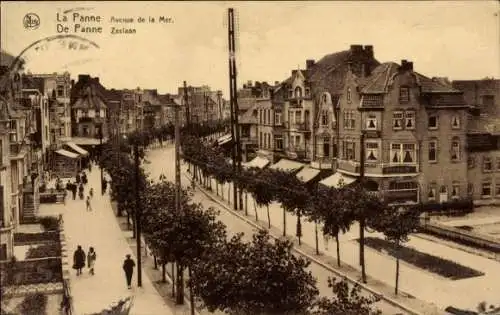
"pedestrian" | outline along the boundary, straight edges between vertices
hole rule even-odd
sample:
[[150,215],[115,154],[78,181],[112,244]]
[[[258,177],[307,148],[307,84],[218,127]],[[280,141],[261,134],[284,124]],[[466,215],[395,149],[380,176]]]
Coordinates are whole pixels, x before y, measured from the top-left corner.
[[71,189],[73,197],[73,200],[77,200],[76,199],[77,185],[75,183],[71,183]]
[[92,211],[92,209],[90,201],[90,196],[87,196],[86,203],[86,207],[87,211]]
[[76,179],[76,184],[79,184],[81,180],[80,174],[78,173],[77,172]]
[[73,260],[73,269],[77,270],[77,276],[81,275],[82,272],[82,268],[85,267],[85,261],[86,257],[85,253],[81,247],[82,246],[78,245],[77,249],[74,253]]
[[88,162],[88,169],[90,173],[92,170],[92,162],[90,159]]
[[83,184],[86,185],[88,182],[87,176],[85,172],[83,172],[81,179]]
[[83,183],[80,183],[79,188],[78,186],[79,192],[79,196],[82,201],[84,198],[84,188]]
[[94,194],[93,188],[90,188],[89,193],[90,198],[92,199],[93,198],[93,194]]
[[135,266],[135,262],[131,259],[131,255],[129,254],[127,254],[123,264],[123,269],[125,273],[128,289],[131,289],[131,283],[133,272]]
[[106,192],[107,187],[107,183],[106,179],[103,179],[102,184],[102,194],[105,194]]
[[96,253],[93,247],[90,247],[87,256],[87,265],[89,269],[89,273],[92,275],[94,275],[94,267],[96,259]]

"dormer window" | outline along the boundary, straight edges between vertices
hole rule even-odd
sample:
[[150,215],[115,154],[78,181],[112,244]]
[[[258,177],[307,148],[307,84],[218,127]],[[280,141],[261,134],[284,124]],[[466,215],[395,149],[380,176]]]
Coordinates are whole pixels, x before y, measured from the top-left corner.
[[399,99],[400,103],[408,103],[409,101],[410,96],[409,95],[409,88],[407,87],[402,87],[400,88]]
[[310,96],[310,90],[311,89],[307,88],[305,90],[305,96],[308,97]]
[[289,98],[293,98],[293,91],[291,88],[289,91]]
[[366,129],[369,130],[376,130],[377,128],[377,118],[375,114],[368,114],[368,116],[366,122]]
[[351,88],[348,88],[347,91],[347,96],[346,94],[347,102],[350,103],[351,101]]
[[296,87],[295,90],[295,98],[301,98],[302,96],[302,89],[300,87]]

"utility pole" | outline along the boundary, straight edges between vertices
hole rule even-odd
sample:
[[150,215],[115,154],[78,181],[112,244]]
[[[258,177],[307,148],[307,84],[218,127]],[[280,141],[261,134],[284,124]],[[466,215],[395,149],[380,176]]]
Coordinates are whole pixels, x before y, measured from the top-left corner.
[[[176,183],[175,204],[175,211],[180,214],[181,211],[181,178],[180,155],[180,139],[179,106],[176,106],[175,109],[175,179]],[[177,291],[176,304],[184,304],[184,291],[183,284],[184,286],[183,271],[183,266],[177,263],[177,282]],[[186,83],[184,80],[184,87]]]
[[[233,8],[228,8],[228,33],[229,55],[229,71],[230,99],[231,121],[231,136],[233,143],[232,150],[233,172],[236,174],[238,170],[237,156],[238,152],[237,125],[237,117],[238,115],[235,100],[237,95],[236,88],[235,54],[234,39],[234,12]],[[234,210],[238,210],[238,191],[234,182],[233,184],[233,202]]]
[[[366,283],[365,257],[364,252],[364,239],[365,221],[364,214],[362,214],[362,217],[359,223],[359,229],[360,237],[359,235],[360,242],[359,253],[361,269],[362,269],[362,279],[363,283]],[[365,132],[362,130],[360,138],[360,178],[359,182],[362,190],[366,186],[364,185],[365,167]],[[360,210],[364,212],[364,208]]]
[[184,101],[185,105],[186,121],[186,125],[189,126],[190,124],[190,110],[188,100],[188,96],[187,85],[186,81],[183,82],[184,92]]
[[136,202],[135,217],[136,236],[137,258],[137,283],[138,287],[142,287],[142,279],[141,256],[141,225],[142,205],[140,201],[140,194],[139,190],[140,186],[140,169],[139,152],[139,148],[138,143],[134,143],[134,149],[135,171],[135,198]]
[[[99,159],[102,159],[103,153],[103,126],[102,122],[99,126],[99,133],[100,147],[99,149],[100,155]],[[105,192],[104,189],[104,181],[103,168],[100,169],[101,188],[101,193],[103,196]]]
[[223,117],[222,106],[222,92],[220,91],[217,92],[218,101],[219,117],[219,121],[222,121]]

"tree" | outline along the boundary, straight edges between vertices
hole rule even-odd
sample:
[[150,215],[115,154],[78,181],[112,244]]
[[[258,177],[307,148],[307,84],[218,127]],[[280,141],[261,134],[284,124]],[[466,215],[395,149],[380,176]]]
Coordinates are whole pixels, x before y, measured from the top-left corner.
[[386,239],[394,243],[396,250],[396,266],[395,289],[395,294],[398,295],[399,279],[399,254],[401,247],[401,243],[406,243],[409,239],[409,234],[415,231],[419,224],[419,212],[406,209],[402,207],[389,207],[387,206],[380,215],[375,216],[369,219],[367,222],[370,227],[384,234]]
[[328,278],[328,285],[332,290],[334,294],[334,298],[326,298],[324,297],[319,299],[316,304],[317,310],[312,314],[317,315],[334,315],[338,314],[347,315],[378,315],[382,314],[379,310],[375,310],[372,305],[380,300],[380,298],[373,296],[367,298],[360,295],[360,288],[357,284],[350,289],[346,280],[337,280],[333,278]]
[[[224,224],[216,220],[217,214],[213,209],[204,210],[201,204],[190,203],[189,196],[186,191],[182,191],[180,212],[175,210],[175,185],[162,178],[159,182],[153,183],[147,191],[147,204],[143,222],[146,236],[149,244],[160,254],[163,263],[168,261],[175,262],[179,268],[178,275],[183,273],[185,267],[191,268],[195,261],[210,251],[212,247],[226,237]],[[177,282],[177,303],[181,304],[183,300],[183,280]]]
[[260,207],[262,206],[266,206],[268,223],[268,227],[270,230],[271,226],[269,208],[270,203],[272,203],[276,197],[277,193],[276,188],[271,185],[267,182],[272,175],[272,172],[268,169],[249,168],[249,170],[242,172],[241,187],[247,191],[252,195],[254,202],[254,208],[256,220],[258,220],[256,204]]
[[[340,247],[339,236],[340,232],[346,233],[349,229],[353,222],[354,218],[351,212],[347,211],[345,201],[344,195],[346,191],[331,187],[327,187],[323,185],[319,185],[313,195],[310,196],[309,205],[307,213],[309,218],[314,221],[319,221],[323,222],[323,234],[335,237],[336,241],[337,255],[337,263],[339,267],[341,265],[340,254]],[[317,252],[318,250],[318,245],[316,241]]]
[[[229,314],[251,315],[256,314],[303,314],[307,312],[318,294],[315,284],[316,282],[310,271],[304,270],[309,266],[309,262],[292,254],[292,243],[287,240],[277,240],[271,244],[269,234],[265,231],[260,231],[253,236],[251,243],[241,242],[242,234],[237,234],[230,239],[220,244],[212,254],[200,260],[193,268],[193,276],[190,280],[196,295],[200,296],[209,311],[221,310]],[[286,290],[286,294],[280,294]]]

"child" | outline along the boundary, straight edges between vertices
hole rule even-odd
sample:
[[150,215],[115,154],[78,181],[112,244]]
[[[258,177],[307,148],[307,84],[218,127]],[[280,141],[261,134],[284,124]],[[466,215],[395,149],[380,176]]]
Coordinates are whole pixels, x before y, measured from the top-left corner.
[[90,275],[94,275],[94,268],[96,257],[96,252],[95,252],[93,247],[90,247],[87,256],[87,262],[89,270]]

